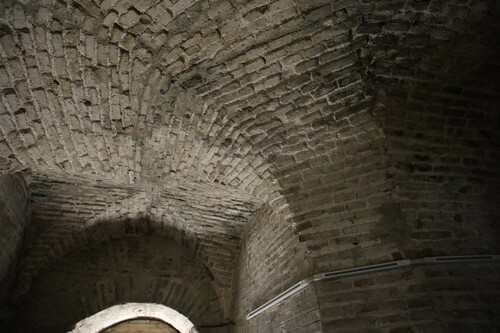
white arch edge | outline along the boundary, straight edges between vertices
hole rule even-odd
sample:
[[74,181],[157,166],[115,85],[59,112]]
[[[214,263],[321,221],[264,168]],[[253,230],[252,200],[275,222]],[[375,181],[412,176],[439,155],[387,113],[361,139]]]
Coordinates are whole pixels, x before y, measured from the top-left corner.
[[125,304],[115,305],[86,318],[78,322],[73,330],[67,333],[97,333],[104,329],[121,322],[132,319],[146,317],[162,321],[170,325],[176,329],[181,333],[196,333],[194,324],[186,317],[175,310],[163,305],[151,303],[127,303]]

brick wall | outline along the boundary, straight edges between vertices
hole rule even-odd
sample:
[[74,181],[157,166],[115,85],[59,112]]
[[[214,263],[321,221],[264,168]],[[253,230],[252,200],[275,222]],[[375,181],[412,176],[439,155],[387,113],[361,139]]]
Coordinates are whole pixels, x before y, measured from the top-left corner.
[[496,263],[431,265],[376,273],[353,277],[325,280],[316,283],[318,302],[321,314],[323,332],[425,332],[494,332],[500,328],[500,290],[499,281],[500,264]]
[[499,252],[499,230],[496,222],[500,216],[498,204],[500,182],[497,129],[500,125],[498,94],[500,83],[498,75],[498,47],[493,37],[499,29],[495,17],[500,11],[488,1],[475,1],[468,4],[451,1],[427,2],[406,4],[401,1],[393,3],[392,14],[388,16],[388,7],[380,6],[372,13],[363,15],[365,24],[356,31],[368,40],[363,56],[371,62],[368,69],[378,92],[378,104],[374,111],[382,124],[386,140],[385,149],[389,159],[388,176],[394,183],[392,198],[400,209],[407,232],[398,236],[404,244],[404,257],[438,254]]
[[[498,10],[488,2],[477,1],[468,5],[452,2],[410,2],[396,1],[391,3],[354,2],[338,7],[325,6],[317,17],[318,23],[333,20],[332,29],[338,32],[345,28],[349,33],[318,41],[319,54],[304,52],[309,58],[295,70],[304,73],[302,93],[308,89],[308,72],[315,77],[312,96],[315,101],[306,105],[310,116],[302,118],[308,126],[308,143],[301,147],[299,134],[296,146],[283,145],[276,162],[270,169],[282,188],[281,192],[300,238],[310,252],[315,272],[359,266],[370,263],[434,255],[470,254],[488,252],[499,253],[498,211],[499,189],[498,156],[498,76],[491,73],[498,65],[498,48],[492,45],[491,21]],[[381,330],[410,331],[454,330],[453,321],[462,313],[470,319],[469,329],[488,331],[499,320],[492,310],[497,304],[481,303],[481,295],[489,290],[496,290],[488,269],[474,269],[477,277],[443,267],[439,283],[449,283],[458,296],[443,290],[435,297],[425,293],[414,296],[408,288],[393,291],[409,302],[401,317],[396,314],[401,311],[384,295],[392,290],[382,279],[373,281],[373,292],[354,288],[339,297],[339,307],[323,298],[327,283],[317,289],[324,330],[364,331],[373,325]],[[418,297],[424,299],[423,304],[438,308],[450,303],[453,310],[435,315],[420,324],[408,320],[408,327],[400,324],[420,313]],[[338,80],[333,93],[323,105],[319,90],[332,86],[330,79],[347,72],[352,84],[343,87]],[[384,307],[392,309],[393,322],[377,322],[377,311],[385,317]],[[371,298],[382,310],[360,308],[357,304]],[[460,293],[478,301],[477,309],[459,301]],[[428,286],[437,281],[419,277],[419,268],[409,275]],[[335,54],[349,54],[349,50],[358,50],[350,63],[343,58],[335,58]],[[487,281],[470,294],[470,285],[476,280]],[[300,158],[308,153],[307,148],[312,150],[304,162]],[[376,96],[374,101],[368,98],[373,91]],[[356,98],[358,91],[365,98]],[[376,313],[367,316],[363,311]]]
[[3,317],[5,304],[9,295],[19,269],[19,260],[23,249],[25,236],[25,230],[29,223],[30,215],[30,196],[23,177],[18,174],[0,176],[0,318]]
[[321,322],[318,302],[314,286],[310,285],[299,292],[270,309],[246,322],[240,322],[236,327],[238,332],[269,332],[318,333],[323,332]]
[[295,329],[314,329],[318,332],[319,322],[319,316],[314,291],[310,288],[287,300],[277,307],[270,310],[264,314],[247,321],[244,316],[248,313],[310,274],[311,270],[311,265],[307,258],[307,254],[304,246],[298,242],[298,237],[294,234],[292,225],[287,222],[282,215],[273,211],[270,207],[266,205],[256,212],[252,218],[243,243],[238,263],[238,287],[235,296],[235,310],[234,315],[237,325],[237,331],[246,332],[280,332]]

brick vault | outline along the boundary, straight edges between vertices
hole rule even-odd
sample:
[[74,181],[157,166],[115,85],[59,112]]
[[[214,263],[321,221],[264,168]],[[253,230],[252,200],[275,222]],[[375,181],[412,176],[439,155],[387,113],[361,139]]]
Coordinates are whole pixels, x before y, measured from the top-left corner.
[[[298,282],[321,273],[422,258],[472,255],[486,257],[500,254],[500,43],[500,2],[486,0],[0,0],[0,332],[68,332],[77,322],[115,305],[134,302],[165,305],[184,315],[202,332],[494,332],[500,330],[500,264],[496,260],[410,265],[397,269],[318,280],[250,319],[246,315]],[[176,331],[149,317],[116,328],[116,332]]]

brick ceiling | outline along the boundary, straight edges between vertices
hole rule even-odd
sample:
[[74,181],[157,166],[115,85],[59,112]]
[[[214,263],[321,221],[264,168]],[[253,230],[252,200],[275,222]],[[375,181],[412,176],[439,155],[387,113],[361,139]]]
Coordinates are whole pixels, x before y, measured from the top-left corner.
[[[446,137],[459,143],[456,155],[477,156],[477,149],[463,140],[465,126],[472,126],[474,140],[490,143],[497,118],[490,108],[476,100],[494,101],[498,97],[497,80],[488,80],[492,72],[482,64],[498,69],[498,50],[489,47],[492,34],[482,34],[488,23],[480,18],[492,5],[471,4],[467,9],[438,1],[382,3],[369,1],[233,0],[73,0],[19,0],[0,3],[0,173],[23,172],[29,184],[32,204],[32,221],[17,296],[27,293],[34,277],[55,260],[93,241],[109,240],[113,235],[149,233],[176,240],[208,267],[218,296],[229,299],[233,292],[234,267],[250,216],[262,208],[271,207],[297,226],[296,232],[318,259],[317,268],[326,269],[332,264],[328,238],[337,232],[324,222],[336,215],[349,229],[354,219],[362,219],[368,225],[386,212],[372,209],[390,196],[389,190],[405,192],[397,183],[408,151],[419,151],[419,140],[427,140],[425,150],[432,145],[437,160],[439,142],[433,140],[432,131],[446,132]],[[447,119],[463,119],[465,115],[435,114],[432,106],[443,101],[458,108],[468,100],[482,120],[492,120],[487,136],[472,124],[450,124]],[[337,241],[338,259],[354,242],[350,239]],[[364,247],[378,246],[377,240],[365,239]],[[432,116],[437,118],[438,127],[427,127]],[[424,128],[430,132],[426,138],[414,134]],[[397,124],[406,124],[404,142]],[[230,301],[221,306],[228,313]]]

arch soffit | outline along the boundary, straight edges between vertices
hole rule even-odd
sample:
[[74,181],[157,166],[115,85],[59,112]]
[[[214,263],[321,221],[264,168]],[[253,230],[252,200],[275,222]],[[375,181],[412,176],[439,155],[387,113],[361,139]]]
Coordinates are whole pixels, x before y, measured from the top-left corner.
[[176,329],[181,333],[193,333],[197,332],[193,323],[188,318],[177,311],[163,305],[148,303],[128,303],[126,304],[116,305],[95,314],[82,320],[76,324],[74,329],[68,333],[97,333],[109,327],[124,321],[140,318],[150,318],[162,321],[170,325]]

